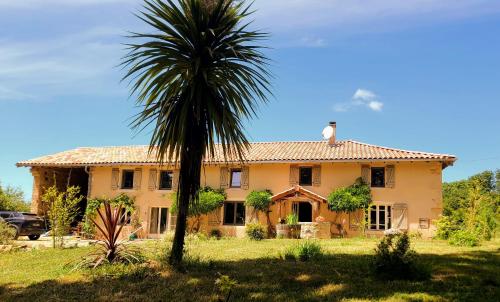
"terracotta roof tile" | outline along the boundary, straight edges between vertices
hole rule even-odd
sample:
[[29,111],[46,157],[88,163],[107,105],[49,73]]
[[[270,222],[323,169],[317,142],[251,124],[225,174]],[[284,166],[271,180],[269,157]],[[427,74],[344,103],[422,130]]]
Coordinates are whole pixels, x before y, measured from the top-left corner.
[[[402,160],[415,160],[438,161],[452,163],[457,159],[452,155],[430,153],[397,149],[378,146],[348,140],[346,141],[339,141],[332,147],[325,141],[279,142],[263,142],[251,143],[248,151],[245,155],[247,162],[263,163],[268,162],[302,162],[307,161],[318,162],[373,161]],[[83,147],[37,158],[17,163],[17,166],[81,166],[139,164],[157,164],[154,154],[148,156],[148,146],[119,146],[117,147]],[[206,163],[220,163],[225,162],[220,145],[217,145],[215,155],[205,160]],[[229,162],[237,162],[237,160],[228,159]]]

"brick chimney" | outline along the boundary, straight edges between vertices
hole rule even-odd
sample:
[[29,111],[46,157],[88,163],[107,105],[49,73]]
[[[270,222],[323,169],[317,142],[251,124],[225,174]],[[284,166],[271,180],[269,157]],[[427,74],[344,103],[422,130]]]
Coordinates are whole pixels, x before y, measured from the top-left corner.
[[336,141],[336,123],[335,121],[331,121],[329,124],[329,125],[333,130],[333,135],[330,137],[328,142],[330,146],[331,146],[335,145]]

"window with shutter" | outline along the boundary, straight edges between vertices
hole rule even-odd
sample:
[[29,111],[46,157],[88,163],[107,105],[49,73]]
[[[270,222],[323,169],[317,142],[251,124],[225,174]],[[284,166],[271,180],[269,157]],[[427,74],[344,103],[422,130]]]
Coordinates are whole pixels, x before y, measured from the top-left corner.
[[290,167],[290,171],[289,180],[290,186],[294,186],[299,184],[299,167],[296,165],[291,165]]
[[312,173],[312,178],[313,186],[320,186],[321,184],[321,166],[319,165],[315,165],[317,166],[313,166]]
[[150,169],[149,173],[149,177],[148,188],[150,191],[156,190],[157,186],[157,170],[155,169]]
[[136,168],[134,172],[133,181],[133,186],[134,190],[140,190],[141,186],[142,178],[142,169],[140,168]]
[[115,168],[112,169],[111,184],[111,189],[113,190],[117,190],[119,187],[119,169]]
[[226,167],[221,167],[220,170],[220,188],[225,189],[227,189],[229,186],[229,169]]
[[363,180],[366,184],[370,185],[371,181],[370,182],[371,178],[370,171],[371,173],[370,166],[368,165],[362,165],[361,168],[361,176]]
[[175,170],[173,171],[172,182],[172,189],[173,191],[177,191],[178,190],[179,176],[179,170]]
[[395,186],[395,166],[393,165],[388,165],[386,168],[386,187],[389,188],[394,188]]
[[249,167],[247,166],[243,166],[241,170],[242,171],[241,178],[241,188],[245,190],[248,190],[249,188]]
[[407,204],[403,203],[398,203],[400,204],[395,204],[393,205],[393,209],[394,225],[393,223],[394,228],[402,230],[407,230],[408,228],[408,209]]

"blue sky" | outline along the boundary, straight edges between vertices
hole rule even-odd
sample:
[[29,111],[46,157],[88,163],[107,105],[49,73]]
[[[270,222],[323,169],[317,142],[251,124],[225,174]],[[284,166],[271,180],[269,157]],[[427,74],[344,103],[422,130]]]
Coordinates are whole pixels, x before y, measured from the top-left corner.
[[[291,140],[319,140],[322,128],[331,120],[338,121],[338,138],[413,150],[455,154],[460,158],[455,166],[445,170],[444,177],[446,181],[460,179],[486,169],[500,168],[500,2],[483,0],[375,0],[371,1],[285,0],[256,0],[255,26],[271,32],[268,54],[273,61],[273,89],[275,96],[271,103],[260,108],[259,118],[246,123],[247,133],[252,141]],[[127,30],[147,32],[147,28],[132,15],[140,8],[141,0],[0,0],[0,120],[2,127],[0,134],[0,182],[21,187],[30,199],[32,180],[28,169],[14,167],[18,161],[81,146],[148,144],[148,133],[133,133],[128,126],[131,116],[137,112],[133,98],[129,98],[127,85],[119,81],[124,72],[116,67],[125,52],[122,45]]]

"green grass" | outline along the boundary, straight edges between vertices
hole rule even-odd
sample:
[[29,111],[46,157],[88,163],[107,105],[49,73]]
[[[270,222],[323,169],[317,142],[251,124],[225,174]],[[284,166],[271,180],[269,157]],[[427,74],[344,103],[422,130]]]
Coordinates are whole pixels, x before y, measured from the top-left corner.
[[[221,273],[237,281],[230,301],[480,301],[497,301],[500,296],[500,241],[485,242],[482,246],[471,248],[453,247],[442,241],[415,241],[414,248],[420,255],[421,260],[432,267],[432,279],[425,281],[381,281],[371,276],[369,264],[377,241],[372,239],[354,239],[319,240],[325,254],[321,259],[307,262],[283,261],[278,256],[284,250],[298,242],[294,240],[266,240],[259,242],[240,239],[207,240],[190,240],[187,245],[188,253],[187,271],[183,273],[173,271],[167,266],[154,261],[146,265],[105,267],[95,272],[85,271],[72,272],[65,264],[76,260],[89,251],[89,248],[58,250],[45,249],[36,251],[0,254],[0,301],[218,301],[220,296],[213,283]],[[156,259],[159,242],[146,242],[141,245],[151,259]]]

